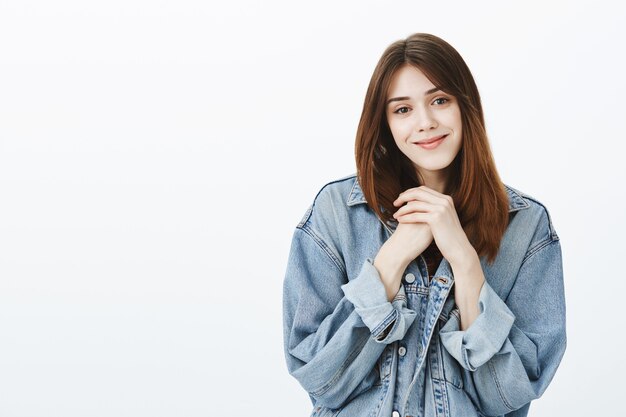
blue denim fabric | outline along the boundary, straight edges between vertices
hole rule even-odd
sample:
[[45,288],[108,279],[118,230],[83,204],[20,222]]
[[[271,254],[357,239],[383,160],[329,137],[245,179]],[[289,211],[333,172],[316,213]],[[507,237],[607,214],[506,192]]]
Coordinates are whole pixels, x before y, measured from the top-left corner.
[[313,405],[312,416],[354,417],[377,416],[429,417],[494,416],[522,417],[527,415],[531,401],[541,396],[553,377],[566,348],[564,287],[560,241],[546,208],[534,198],[508,186],[510,221],[494,263],[490,266],[482,256],[481,263],[486,280],[479,295],[480,314],[467,330],[461,331],[459,313],[454,302],[454,278],[450,264],[444,258],[429,283],[425,259],[421,256],[407,266],[403,283],[392,302],[387,301],[385,290],[373,262],[378,250],[394,231],[396,222],[383,223],[367,205],[355,174],[324,185],[294,231],[283,288],[284,348],[288,370],[309,394]]

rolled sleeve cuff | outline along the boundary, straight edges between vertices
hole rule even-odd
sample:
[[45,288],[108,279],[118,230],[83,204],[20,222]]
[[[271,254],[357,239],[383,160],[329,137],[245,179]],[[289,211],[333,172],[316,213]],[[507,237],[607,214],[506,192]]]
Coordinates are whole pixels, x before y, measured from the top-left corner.
[[453,310],[447,322],[440,330],[440,338],[447,351],[467,370],[474,371],[489,360],[501,349],[509,334],[515,318],[514,314],[510,310],[489,284],[485,280],[479,295],[479,303],[480,313],[466,331],[460,331],[460,318],[458,314],[458,309]]
[[[403,338],[406,332],[415,319],[416,313],[406,307],[406,296],[402,285],[392,303],[387,300],[386,291],[378,272],[371,259],[367,257],[357,277],[341,287],[347,299],[352,303],[363,322],[369,329],[377,342],[387,344]],[[386,336],[379,338],[387,329]]]

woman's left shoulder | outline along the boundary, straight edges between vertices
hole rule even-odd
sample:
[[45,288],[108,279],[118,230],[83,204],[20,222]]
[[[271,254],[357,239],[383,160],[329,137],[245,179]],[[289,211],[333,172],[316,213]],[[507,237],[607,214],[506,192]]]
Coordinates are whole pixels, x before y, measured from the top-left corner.
[[504,183],[509,199],[509,213],[515,212],[515,217],[520,217],[516,223],[521,227],[530,228],[534,231],[533,241],[549,241],[558,240],[559,238],[553,223],[552,217],[545,203],[533,196],[517,188]]

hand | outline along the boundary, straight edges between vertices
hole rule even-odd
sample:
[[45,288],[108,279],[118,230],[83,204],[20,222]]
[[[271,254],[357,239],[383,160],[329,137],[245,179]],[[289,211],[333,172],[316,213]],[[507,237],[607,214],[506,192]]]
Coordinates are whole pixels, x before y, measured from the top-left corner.
[[412,260],[416,258],[430,245],[433,240],[433,235],[430,226],[425,223],[398,223],[394,232],[387,242],[393,247],[393,253],[400,257],[407,266]]
[[429,225],[421,223],[399,223],[395,231],[387,241],[383,244],[374,260],[374,265],[378,271],[382,282],[385,287],[388,301],[392,301],[399,289],[404,271],[410,262],[423,252],[433,240]]
[[402,206],[393,215],[399,223],[398,227],[404,224],[422,224],[428,226],[439,250],[452,266],[460,265],[472,258],[476,253],[462,227],[451,197],[440,193],[425,186],[407,189],[393,202],[394,206]]

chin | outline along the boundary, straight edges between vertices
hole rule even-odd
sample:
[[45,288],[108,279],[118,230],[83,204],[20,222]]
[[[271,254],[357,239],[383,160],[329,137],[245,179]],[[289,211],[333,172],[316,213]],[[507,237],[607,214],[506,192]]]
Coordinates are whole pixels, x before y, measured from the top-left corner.
[[440,163],[433,163],[433,161],[429,161],[426,163],[422,163],[414,161],[413,160],[413,165],[417,168],[428,171],[439,171],[447,168],[451,165],[452,161],[453,160],[449,161],[443,161]]

